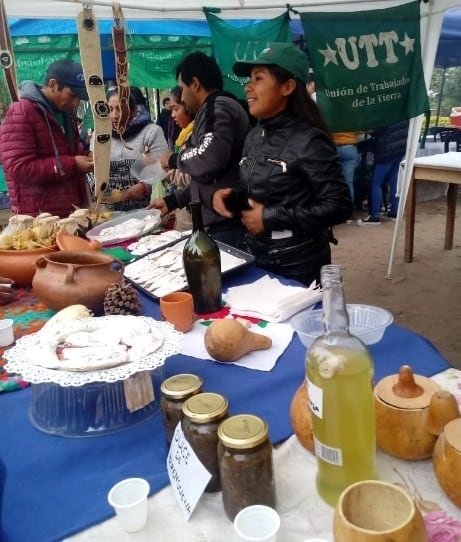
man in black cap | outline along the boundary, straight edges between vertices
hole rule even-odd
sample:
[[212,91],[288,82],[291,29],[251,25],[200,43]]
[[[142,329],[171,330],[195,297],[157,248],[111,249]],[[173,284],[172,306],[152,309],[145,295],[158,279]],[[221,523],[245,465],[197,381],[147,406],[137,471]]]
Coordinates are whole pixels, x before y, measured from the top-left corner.
[[78,133],[76,110],[81,100],[88,100],[82,66],[68,58],[53,62],[48,68],[43,87],[32,81],[24,81],[20,86],[20,100],[11,104],[0,128],[0,159],[4,170],[11,206],[13,212],[35,216],[43,212],[47,212],[64,217],[73,211],[75,206],[86,207],[88,202],[85,178],[86,173],[93,171],[93,162],[86,154]]

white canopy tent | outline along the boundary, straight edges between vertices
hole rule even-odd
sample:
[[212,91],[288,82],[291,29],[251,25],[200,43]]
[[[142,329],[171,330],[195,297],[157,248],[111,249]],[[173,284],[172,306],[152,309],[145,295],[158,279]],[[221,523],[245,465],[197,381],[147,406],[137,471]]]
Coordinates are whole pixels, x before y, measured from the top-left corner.
[[[121,6],[126,20],[179,20],[184,21],[205,20],[204,7],[219,9],[219,17],[227,20],[236,19],[252,20],[273,18],[285,12],[287,8],[287,4],[278,0],[213,0],[206,4],[199,0],[170,0],[162,6],[153,4],[152,0],[121,0]],[[4,0],[5,9],[9,18],[61,19],[75,18],[81,11],[83,3],[93,7],[95,16],[99,19],[112,19],[112,0],[42,0],[38,2],[34,0]],[[461,5],[461,0],[428,0],[421,2],[421,21],[422,59],[426,85],[430,84],[444,12],[448,9]],[[387,277],[390,278],[398,240],[422,122],[422,116],[410,120],[410,124],[404,174],[400,192],[400,201],[390,253]],[[386,8],[407,3],[412,0],[294,0],[288,4],[294,10],[302,12],[319,11],[353,11]]]

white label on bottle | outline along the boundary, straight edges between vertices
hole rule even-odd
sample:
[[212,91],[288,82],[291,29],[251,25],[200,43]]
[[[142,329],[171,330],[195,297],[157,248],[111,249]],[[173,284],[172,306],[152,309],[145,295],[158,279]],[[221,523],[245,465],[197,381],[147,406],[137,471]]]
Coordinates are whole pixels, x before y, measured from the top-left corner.
[[314,442],[315,452],[316,456],[324,461],[333,465],[339,466],[343,466],[342,452],[340,448],[336,448],[330,447],[326,445],[321,442],[314,436]]
[[321,419],[323,418],[323,389],[313,383],[307,378],[308,386],[308,390],[309,404],[311,412]]

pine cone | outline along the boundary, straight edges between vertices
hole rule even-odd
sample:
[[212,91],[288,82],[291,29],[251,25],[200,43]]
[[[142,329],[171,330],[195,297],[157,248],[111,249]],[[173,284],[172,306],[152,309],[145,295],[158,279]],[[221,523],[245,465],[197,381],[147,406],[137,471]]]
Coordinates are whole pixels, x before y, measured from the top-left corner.
[[141,305],[138,291],[123,279],[122,282],[110,285],[105,294],[104,301],[104,311],[105,315],[120,314],[139,315],[141,312]]

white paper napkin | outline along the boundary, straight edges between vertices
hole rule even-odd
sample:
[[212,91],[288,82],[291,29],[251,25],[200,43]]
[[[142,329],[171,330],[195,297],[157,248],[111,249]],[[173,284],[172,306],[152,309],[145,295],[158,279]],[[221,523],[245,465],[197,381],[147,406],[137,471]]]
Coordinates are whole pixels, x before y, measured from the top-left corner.
[[[264,327],[254,325],[250,326],[248,330],[268,336],[272,339],[272,346],[268,349],[250,352],[235,362],[230,362],[243,367],[264,371],[270,371],[275,365],[278,359],[291,341],[294,330],[289,324],[268,324]],[[181,352],[182,354],[206,360],[213,360],[206,350],[204,343],[204,337],[207,327],[199,322],[195,322],[192,330],[184,335]]]
[[266,275],[253,283],[229,288],[226,299],[232,313],[244,316],[252,316],[270,322],[281,322],[288,319],[294,314],[322,300],[322,293],[320,288],[313,283],[308,287],[285,285],[275,278]]

